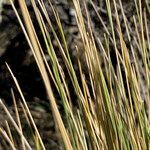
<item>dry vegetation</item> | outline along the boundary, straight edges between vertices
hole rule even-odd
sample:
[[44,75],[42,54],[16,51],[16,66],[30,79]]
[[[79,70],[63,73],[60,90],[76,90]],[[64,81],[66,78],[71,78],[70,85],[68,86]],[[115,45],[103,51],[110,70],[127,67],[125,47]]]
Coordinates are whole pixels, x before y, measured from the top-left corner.
[[[10,0],[18,19],[35,59],[45,87],[54,119],[55,126],[62,139],[61,149],[93,149],[107,149],[111,150],[122,149],[130,149],[137,150],[150,149],[150,111],[149,107],[150,99],[150,64],[149,60],[150,54],[150,39],[149,22],[150,10],[148,1],[135,0],[136,16],[132,16],[133,22],[133,26],[131,27],[123,9],[121,0],[105,0],[107,16],[109,21],[109,27],[105,24],[93,2],[88,0],[94,8],[98,18],[104,28],[103,39],[95,36],[95,31],[90,16],[90,12],[87,8],[86,1],[73,0],[73,4],[76,12],[75,16],[81,38],[82,48],[75,44],[77,59],[78,69],[75,69],[70,54],[59,16],[56,10],[49,0],[49,7],[51,7],[55,16],[56,21],[61,37],[58,37],[51,22],[47,9],[44,4],[43,0],[37,0],[36,4],[34,0],[31,0],[37,21],[40,27],[48,54],[49,54],[50,64],[45,57],[43,48],[39,40],[27,7],[24,0],[19,0],[20,7],[22,11],[22,18],[18,13],[12,1]],[[21,121],[19,115],[15,98],[12,92],[17,120],[15,120],[1,100],[0,103],[15,129],[20,137],[22,149],[46,149],[28,106],[22,92],[18,82],[8,64],[6,64],[20,94],[22,108],[28,123],[32,131],[34,144],[31,146],[22,129]],[[18,149],[15,139],[11,133],[11,127],[6,123],[8,129],[0,128],[0,132],[12,149]],[[52,43],[48,28],[52,31],[53,35],[57,42],[64,66],[60,64],[59,59]],[[57,91],[63,104],[63,113],[65,117],[61,116],[62,111],[59,111],[52,85],[51,80]],[[112,60],[112,48],[116,59],[116,65]],[[71,95],[72,89],[76,96],[76,100]],[[68,86],[68,80],[71,80],[71,90]],[[122,26],[124,26],[126,36],[124,36]],[[81,5],[84,6],[84,15],[81,9]],[[122,18],[122,22],[120,22],[120,15]],[[82,52],[82,58],[79,56]],[[135,35],[132,34],[134,29]],[[118,13],[118,5],[120,9]],[[77,104],[73,104],[74,100]],[[37,2],[40,7],[37,7]]]

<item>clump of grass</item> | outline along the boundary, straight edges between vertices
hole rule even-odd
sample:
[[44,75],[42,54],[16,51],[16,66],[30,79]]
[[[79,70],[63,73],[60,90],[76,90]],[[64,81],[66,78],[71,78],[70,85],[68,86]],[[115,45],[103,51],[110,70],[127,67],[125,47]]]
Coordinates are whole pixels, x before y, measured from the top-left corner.
[[[46,59],[41,45],[37,35],[27,7],[24,0],[19,0],[20,8],[21,8],[24,21],[22,21],[12,1],[10,0],[34,56],[42,78],[49,100],[52,110],[56,127],[58,128],[64,144],[65,149],[123,149],[150,149],[150,135],[149,130],[150,112],[149,106],[150,94],[150,64],[149,59],[150,51],[149,28],[147,14],[145,8],[143,11],[141,4],[141,0],[135,0],[135,4],[137,17],[133,16],[134,27],[131,27],[126,17],[123,9],[121,0],[116,3],[116,0],[113,0],[110,5],[110,0],[105,0],[109,22],[109,29],[105,24],[93,2],[90,1],[99,19],[105,30],[103,41],[98,37],[94,37],[94,31],[89,13],[85,1],[73,0],[74,7],[76,12],[75,16],[83,45],[83,49],[80,49],[77,44],[76,47],[77,55],[81,50],[85,61],[83,66],[81,58],[77,56],[78,64],[78,69],[80,76],[78,76],[71,59],[71,56],[59,17],[58,13],[49,0],[49,5],[52,9],[56,20],[57,26],[61,35],[60,39],[55,31],[50,19],[47,8],[42,0],[35,1],[31,0],[32,5],[36,16],[37,21],[40,27],[50,60],[51,68]],[[11,70],[8,65],[7,65],[20,94],[22,101],[22,108],[25,112],[28,123],[34,130],[33,135],[36,149],[45,149],[45,147],[26,102],[18,83]],[[16,105],[15,98],[13,97],[16,110],[17,121],[16,123],[1,100],[0,103],[4,109],[21,138],[23,149],[32,149],[23,133]],[[67,77],[59,61],[46,25],[47,23],[56,40],[65,66],[67,70],[68,77]],[[51,78],[57,90],[63,105],[65,116],[65,120],[62,119],[60,110],[58,110],[57,103],[49,78]],[[11,134],[11,129],[9,128],[8,132],[1,128],[0,131],[8,142],[12,149],[16,149],[13,138]],[[71,81],[72,88],[77,97],[77,106],[73,106],[72,102],[75,101],[72,97],[67,83],[67,79]],[[125,28],[127,35],[127,44],[125,40],[118,12],[117,5],[119,5]],[[113,48],[115,53],[116,61],[115,68],[111,58],[111,45]],[[79,3],[84,3],[85,11],[84,17]],[[97,40],[102,52],[100,53],[96,45]],[[112,10],[111,4],[114,4],[113,5],[115,15],[112,15]],[[134,37],[133,35],[132,29],[134,28],[136,34]],[[134,38],[134,42],[133,44],[130,37]],[[146,1],[146,7],[148,8],[148,2]],[[37,3],[41,7],[37,7]],[[86,66],[86,73],[84,67]]]

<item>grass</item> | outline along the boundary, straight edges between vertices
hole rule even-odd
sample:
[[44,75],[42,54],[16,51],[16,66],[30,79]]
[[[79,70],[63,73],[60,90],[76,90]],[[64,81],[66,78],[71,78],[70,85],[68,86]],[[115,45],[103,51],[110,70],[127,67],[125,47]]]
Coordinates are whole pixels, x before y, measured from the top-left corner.
[[[36,4],[34,0],[31,0],[34,12],[41,31],[50,60],[50,66],[45,57],[43,49],[38,37],[28,9],[24,0],[19,0],[19,4],[22,12],[23,20],[20,17],[14,5],[12,0],[10,1],[31,49],[40,72],[53,114],[55,125],[62,138],[64,149],[115,149],[137,149],[141,150],[150,148],[150,111],[149,107],[150,93],[150,65],[149,58],[150,50],[149,27],[148,21],[149,11],[148,1],[144,1],[146,5],[145,9],[141,6],[142,0],[135,0],[136,16],[133,16],[133,27],[131,27],[123,8],[121,0],[115,1],[105,0],[109,25],[106,25],[93,2],[89,0],[95,11],[99,20],[105,31],[103,35],[103,40],[99,37],[95,37],[96,30],[92,27],[92,22],[85,1],[73,0],[76,20],[81,37],[82,49],[77,45],[75,45],[76,53],[80,55],[81,50],[84,58],[76,57],[77,60],[78,70],[75,70],[61,22],[58,14],[56,10],[49,0],[49,6],[52,10],[61,36],[58,36],[52,24],[46,7],[43,0],[37,0]],[[29,125],[33,130],[33,138],[35,149],[46,149],[24,97],[18,82],[8,64],[6,64],[20,94],[22,100],[21,105]],[[22,149],[33,149],[25,136],[23,132],[15,98],[12,90],[12,92],[17,120],[14,119],[2,101],[0,103],[17,132],[21,140]],[[0,127],[0,132],[8,143],[12,149],[17,149],[14,138],[11,133],[11,127],[6,123],[8,131]],[[48,27],[51,30],[59,48],[60,53],[68,75],[66,78],[66,73],[59,61],[58,55],[55,50],[48,31]],[[65,116],[65,121],[62,117],[57,105],[57,102],[50,79],[51,79],[55,86],[62,102]],[[126,41],[122,30],[123,23],[127,37]],[[116,59],[116,65],[112,60],[112,49]],[[122,18],[122,24],[118,12],[118,4],[120,9]],[[81,2],[84,6],[84,18],[81,9]],[[75,99],[71,96],[73,90],[77,98]],[[71,90],[68,85],[68,80],[71,80]],[[76,107],[72,102],[77,101]],[[136,31],[134,36],[132,30]],[[101,52],[98,51],[100,46]],[[83,58],[85,61],[83,66]],[[38,2],[39,7],[36,6]],[[114,9],[112,10],[112,4]]]

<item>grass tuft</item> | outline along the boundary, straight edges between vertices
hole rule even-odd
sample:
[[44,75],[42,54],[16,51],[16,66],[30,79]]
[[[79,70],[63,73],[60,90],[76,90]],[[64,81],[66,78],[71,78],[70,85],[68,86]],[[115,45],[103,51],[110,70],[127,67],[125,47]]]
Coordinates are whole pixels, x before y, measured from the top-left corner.
[[[31,0],[36,19],[41,31],[50,62],[45,58],[44,50],[35,29],[30,13],[24,0],[19,0],[19,4],[22,12],[22,19],[16,9],[12,0],[10,1],[31,49],[35,59],[41,75],[53,114],[55,126],[62,138],[63,142],[62,147],[69,150],[74,149],[81,149],[85,150],[90,149],[112,149],[116,150],[123,149],[150,149],[150,110],[149,106],[150,102],[150,64],[149,60],[150,50],[149,25],[148,23],[149,7],[148,1],[145,0],[146,8],[142,8],[142,0],[135,0],[136,16],[132,17],[134,26],[132,28],[123,8],[122,0],[116,1],[105,0],[106,6],[107,18],[109,23],[107,26],[99,13],[95,4],[90,0],[89,1],[95,12],[99,21],[104,29],[104,33],[102,37],[95,36],[97,31],[93,26],[91,17],[86,1],[73,0],[76,20],[82,44],[82,48],[77,44],[75,47],[77,64],[77,70],[72,60],[71,55],[61,21],[58,12],[52,4],[50,0],[47,0],[55,18],[56,24],[52,24],[47,8],[43,0]],[[20,94],[22,108],[32,132],[35,149],[46,149],[44,143],[29,109],[18,82],[8,65],[6,64],[11,75]],[[23,132],[22,127],[14,94],[12,89],[12,95],[17,119],[15,121],[2,101],[0,103],[19,135],[21,140],[22,149],[33,149]],[[11,133],[11,127],[6,122],[7,131],[0,127],[0,132],[13,150],[17,148],[15,144],[15,139]],[[58,108],[56,97],[52,85],[52,81],[63,105],[64,117],[62,117],[61,112]],[[61,64],[58,55],[53,44],[49,30],[51,31],[57,43],[62,60]],[[60,35],[55,31],[54,26],[58,28]],[[76,98],[73,97],[71,91],[74,91]],[[114,64],[112,57],[116,58],[116,63]],[[68,83],[69,80],[71,83],[71,89]],[[126,33],[126,38],[123,32],[124,29]],[[135,35],[134,36],[132,30],[134,30]],[[112,56],[112,50],[115,55]],[[79,56],[82,52],[82,58]],[[76,101],[76,105],[72,102]],[[83,8],[80,7],[84,7],[84,15]],[[122,22],[120,18],[122,16]]]

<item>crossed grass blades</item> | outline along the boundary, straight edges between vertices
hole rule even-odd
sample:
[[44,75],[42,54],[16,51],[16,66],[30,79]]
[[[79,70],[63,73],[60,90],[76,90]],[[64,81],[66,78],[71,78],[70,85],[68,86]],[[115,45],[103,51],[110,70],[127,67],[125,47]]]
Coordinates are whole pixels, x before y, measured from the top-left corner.
[[[57,34],[54,29],[52,24],[46,7],[43,0],[31,1],[36,18],[41,30],[47,51],[50,59],[51,68],[45,57],[43,49],[37,35],[28,9],[24,0],[18,0],[22,13],[22,19],[19,15],[12,0],[10,1],[31,49],[35,59],[41,75],[53,114],[55,125],[62,138],[62,148],[70,150],[73,149],[115,149],[142,149],[150,149],[150,123],[149,125],[150,117],[149,101],[150,99],[150,64],[149,60],[150,50],[150,45],[148,17],[150,14],[148,1],[145,0],[145,6],[143,9],[141,0],[134,0],[137,16],[133,16],[134,27],[131,27],[125,15],[121,0],[112,0],[110,5],[110,0],[105,0],[107,11],[107,16],[109,20],[109,29],[105,24],[93,2],[89,0],[95,11],[105,31],[103,41],[98,37],[93,36],[94,31],[88,9],[85,1],[72,0],[76,12],[75,16],[83,45],[82,50],[76,44],[75,47],[78,55],[81,50],[86,64],[82,66],[82,60],[77,55],[78,69],[80,76],[78,77],[77,72],[74,68],[61,23],[57,12],[49,0],[49,6],[53,11],[61,37],[58,38]],[[14,81],[22,99],[21,104],[24,113],[28,123],[31,128],[33,136],[34,148],[39,149],[46,149],[27,104],[18,82],[8,64],[6,64]],[[13,119],[10,113],[2,101],[0,103],[15,129],[20,137],[22,149],[33,149],[23,131],[20,118],[18,111],[17,105],[13,91],[12,92],[17,120]],[[69,77],[65,77],[65,73],[59,61],[46,26],[47,22],[57,42],[59,49]],[[11,133],[11,128],[6,121],[6,126],[7,130],[0,128],[0,132],[8,143],[12,149],[18,149],[14,138]],[[63,120],[56,101],[49,78],[51,78],[58,92],[63,105],[65,116],[65,120]],[[75,100],[71,97],[67,82],[68,78],[71,79],[72,87],[77,97],[77,107],[71,103]],[[115,68],[112,61],[110,45],[113,45],[116,59]],[[121,24],[124,24],[129,46],[128,47],[123,34]],[[123,23],[120,22],[120,17],[118,13],[118,5],[120,6]],[[134,44],[131,41],[132,29],[135,29]],[[84,18],[81,9],[81,4],[85,6]],[[100,53],[96,45],[97,40],[99,46],[103,52]],[[85,65],[87,67],[86,72],[86,76],[84,69]],[[112,3],[114,10],[114,15],[112,12]],[[37,7],[37,2],[40,7]]]

